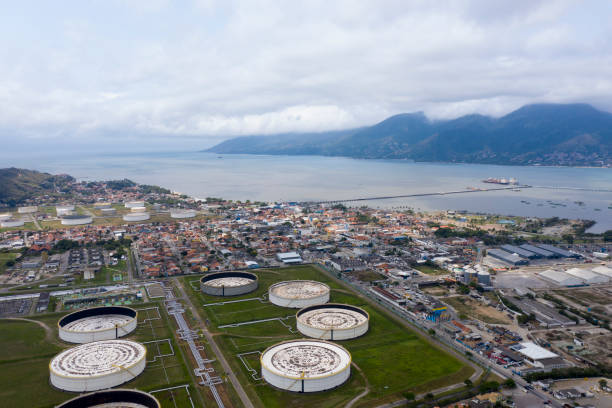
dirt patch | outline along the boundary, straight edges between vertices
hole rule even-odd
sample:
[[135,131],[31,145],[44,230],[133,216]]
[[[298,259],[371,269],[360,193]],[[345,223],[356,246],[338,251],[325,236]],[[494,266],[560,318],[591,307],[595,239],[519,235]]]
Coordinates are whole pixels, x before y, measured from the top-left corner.
[[386,277],[376,272],[369,270],[366,270],[362,271],[354,271],[346,274],[363,282],[370,282],[375,281],[382,280],[386,279]]
[[454,308],[460,315],[465,315],[475,319],[480,320],[486,323],[497,324],[510,324],[511,320],[502,312],[492,307],[483,304],[467,296],[455,296],[453,297],[445,298],[444,301]]

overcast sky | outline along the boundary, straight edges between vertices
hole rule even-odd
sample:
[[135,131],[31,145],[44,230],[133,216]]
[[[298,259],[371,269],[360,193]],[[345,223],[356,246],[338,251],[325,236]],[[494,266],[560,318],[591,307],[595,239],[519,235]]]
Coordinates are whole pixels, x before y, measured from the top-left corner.
[[163,143],[184,140],[205,148],[230,135],[340,129],[372,124],[396,113],[423,111],[431,118],[450,118],[476,112],[498,116],[530,102],[586,102],[612,112],[612,1],[560,1],[548,0],[474,1],[408,0],[388,1],[332,0],[310,1],[119,0],[33,1],[22,0],[3,3],[0,25],[0,142],[16,145],[18,140],[54,141],[59,138],[96,144],[119,139],[148,141],[156,137]]

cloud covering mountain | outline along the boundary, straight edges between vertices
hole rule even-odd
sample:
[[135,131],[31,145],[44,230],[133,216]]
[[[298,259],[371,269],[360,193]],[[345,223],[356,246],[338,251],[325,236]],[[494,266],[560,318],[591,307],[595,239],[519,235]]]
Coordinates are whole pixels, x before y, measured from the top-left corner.
[[608,73],[612,62],[612,28],[608,20],[612,7],[609,1],[580,2],[568,0],[462,1],[307,1],[139,1],[117,0],[85,2],[75,0],[64,2],[8,2],[3,9],[0,27],[0,142],[7,143],[19,138],[25,145],[53,147],[58,140],[87,145],[113,144],[132,139],[174,147],[179,140],[189,146],[212,144],[230,135],[314,132],[361,127],[401,112],[423,110],[430,118],[452,118],[476,112],[498,117],[528,103],[586,101],[602,109],[612,110],[612,78]]
[[308,134],[241,137],[230,139],[208,150],[217,153],[277,154],[298,155],[326,155],[362,158],[411,159],[420,161],[464,162],[502,164],[589,165],[612,165],[612,114],[600,111],[587,104],[539,104],[525,106],[500,118],[472,114],[449,120],[430,120],[422,112],[396,115],[372,126],[353,130]]

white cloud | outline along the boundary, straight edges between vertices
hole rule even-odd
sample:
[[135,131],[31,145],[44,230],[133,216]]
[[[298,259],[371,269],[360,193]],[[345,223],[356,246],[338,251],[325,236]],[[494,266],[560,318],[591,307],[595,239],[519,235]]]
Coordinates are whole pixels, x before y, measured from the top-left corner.
[[197,0],[191,3],[160,1],[150,2],[126,1],[96,2],[88,8],[81,3],[43,5],[33,14],[31,5],[13,5],[6,13],[6,24],[0,24],[0,128],[18,130],[41,139],[62,133],[99,142],[113,132],[153,133],[165,135],[215,137],[245,134],[336,129],[372,124],[392,114],[422,110],[435,119],[476,112],[499,115],[530,102],[592,102],[605,109],[612,109],[611,51],[610,30],[604,19],[589,21],[580,16],[609,12],[607,2],[543,1],[359,1],[310,1],[306,2]]

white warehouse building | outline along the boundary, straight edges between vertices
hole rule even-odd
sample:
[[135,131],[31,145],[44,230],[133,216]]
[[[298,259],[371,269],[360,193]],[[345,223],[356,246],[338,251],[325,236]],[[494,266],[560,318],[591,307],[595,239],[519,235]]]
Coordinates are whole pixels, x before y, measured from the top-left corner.
[[300,255],[296,252],[288,252],[286,253],[278,253],[276,256],[278,260],[286,264],[300,263],[303,261]]
[[594,284],[607,283],[610,279],[607,277],[586,269],[574,268],[565,271],[566,273],[579,278],[583,280],[588,284]]
[[540,277],[559,286],[572,287],[577,286],[581,286],[585,284],[584,280],[578,277],[564,272],[551,269],[549,269],[538,273],[539,277]]
[[593,268],[592,271],[600,275],[605,276],[612,280],[612,268],[605,266],[601,265]]

